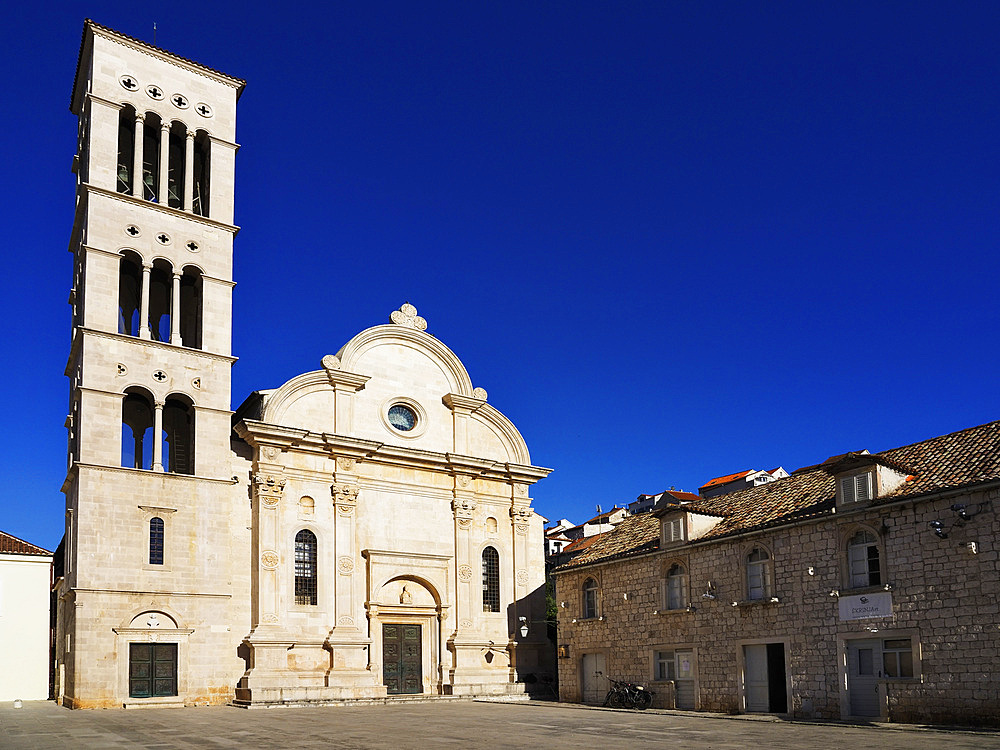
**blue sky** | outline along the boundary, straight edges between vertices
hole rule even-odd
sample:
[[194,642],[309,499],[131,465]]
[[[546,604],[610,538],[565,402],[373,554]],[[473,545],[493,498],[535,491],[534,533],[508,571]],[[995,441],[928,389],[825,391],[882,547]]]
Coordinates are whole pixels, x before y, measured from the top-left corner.
[[53,549],[62,533],[64,475],[71,257],[66,250],[72,220],[75,123],[68,104],[84,16],[150,42],[156,21],[158,45],[249,81],[239,108],[237,176],[234,407],[253,389],[277,387],[409,300],[526,437],[534,462],[556,470],[532,492],[539,513],[581,521],[603,508],[670,487],[692,490],[714,476],[751,468],[800,467],[852,449],[882,450],[999,418],[998,363],[998,103],[1000,6],[994,3],[507,3],[207,3],[188,16],[180,3],[38,3],[19,7],[0,52],[5,78],[3,217],[8,236],[2,299],[6,418],[0,441],[6,488],[0,504],[0,529]]

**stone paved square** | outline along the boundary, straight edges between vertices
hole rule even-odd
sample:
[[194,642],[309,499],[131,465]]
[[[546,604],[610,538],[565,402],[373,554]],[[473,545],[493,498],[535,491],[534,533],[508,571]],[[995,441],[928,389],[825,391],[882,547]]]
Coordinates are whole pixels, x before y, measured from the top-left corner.
[[7,750],[82,748],[377,748],[404,750],[423,748],[544,748],[551,750],[590,748],[661,748],[667,745],[695,749],[730,750],[762,746],[772,750],[810,750],[840,747],[876,747],[882,750],[981,750],[1000,749],[1000,734],[995,731],[950,730],[898,725],[861,726],[780,721],[772,717],[750,718],[658,711],[639,713],[551,703],[428,702],[348,707],[288,708],[249,711],[228,707],[170,709],[69,711],[50,702],[34,702],[17,711],[8,703],[0,706],[0,748]]

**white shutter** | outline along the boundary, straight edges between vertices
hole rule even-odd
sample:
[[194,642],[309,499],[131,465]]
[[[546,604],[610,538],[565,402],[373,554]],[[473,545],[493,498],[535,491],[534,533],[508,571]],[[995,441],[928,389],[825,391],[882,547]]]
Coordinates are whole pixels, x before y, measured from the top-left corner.
[[869,501],[871,498],[871,474],[866,472],[855,477],[855,494],[856,500],[860,502]]
[[855,502],[856,498],[855,493],[854,477],[841,477],[841,487],[842,503],[850,503]]

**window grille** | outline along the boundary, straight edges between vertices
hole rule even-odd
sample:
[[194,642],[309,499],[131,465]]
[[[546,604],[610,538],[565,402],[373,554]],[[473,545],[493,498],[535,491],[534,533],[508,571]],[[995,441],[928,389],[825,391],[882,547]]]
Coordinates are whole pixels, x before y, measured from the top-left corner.
[[154,565],[162,565],[164,558],[164,523],[162,519],[158,517],[153,517],[149,523],[149,564]]
[[295,603],[299,605],[316,605],[318,600],[317,595],[317,543],[315,535],[310,531],[305,529],[298,532],[295,538]]
[[491,546],[485,548],[482,554],[483,598],[483,612],[500,612],[499,556],[497,550]]

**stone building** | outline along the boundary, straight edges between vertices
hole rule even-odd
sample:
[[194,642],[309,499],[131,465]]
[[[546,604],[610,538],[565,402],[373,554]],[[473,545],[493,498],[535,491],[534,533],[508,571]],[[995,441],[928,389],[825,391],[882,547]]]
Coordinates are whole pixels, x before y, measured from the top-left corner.
[[608,688],[605,675],[647,683],[656,693],[654,705],[719,712],[766,712],[805,718],[864,718],[908,722],[1000,724],[1000,561],[996,539],[1000,530],[1000,421],[879,453],[853,452],[798,470],[787,478],[716,498],[663,504],[651,513],[631,517],[581,555],[555,571],[559,609],[559,681],[562,700],[600,702]]
[[72,346],[66,371],[71,380],[64,573],[58,584],[57,695],[69,707],[225,703],[272,705],[380,698],[392,694],[514,694],[545,672],[544,591],[542,520],[531,508],[530,486],[550,471],[533,465],[520,432],[474,386],[463,364],[407,303],[390,320],[357,334],[317,369],[270,390],[256,391],[233,413],[230,393],[234,217],[235,116],[244,81],[86,21],[70,109],[79,118],[76,213],[70,246],[74,261]]

